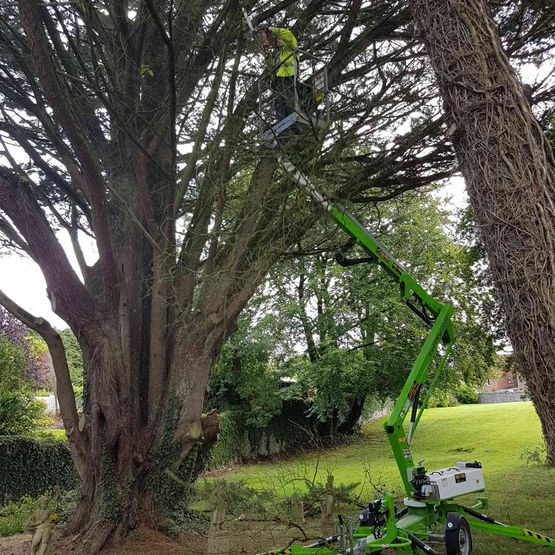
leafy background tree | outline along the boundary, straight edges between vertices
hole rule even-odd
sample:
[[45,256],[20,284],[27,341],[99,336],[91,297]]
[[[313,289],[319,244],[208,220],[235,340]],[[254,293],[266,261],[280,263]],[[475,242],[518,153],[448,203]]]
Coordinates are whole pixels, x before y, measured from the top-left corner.
[[[288,401],[297,400],[304,403],[307,440],[312,440],[314,432],[321,437],[352,432],[359,422],[367,401],[385,401],[396,397],[416,357],[425,332],[419,320],[400,302],[398,288],[376,266],[365,264],[343,268],[335,263],[333,252],[342,245],[323,226],[315,230],[315,236],[292,252],[273,269],[267,282],[253,299],[241,321],[239,330],[226,344],[211,380],[211,405],[221,410],[232,409],[241,411],[246,419],[246,426],[266,426],[280,410],[289,411]],[[376,221],[374,230],[404,265],[438,298],[450,298],[459,306],[456,325],[458,342],[450,364],[439,387],[455,394],[482,384],[488,375],[494,356],[494,346],[487,319],[481,316],[492,303],[491,289],[466,279],[474,260],[472,253],[474,246],[459,236],[451,237],[445,230],[454,219],[431,194],[420,194],[402,202],[389,202],[380,207],[379,218],[370,210],[365,214]],[[255,425],[260,410],[264,417]]]
[[37,334],[25,326],[15,317],[2,307],[0,307],[0,338],[4,339],[21,350],[24,358],[23,370],[25,378],[32,384],[35,389],[44,388],[52,388],[53,383],[52,378],[53,378],[51,369],[46,358],[47,347],[43,339]]
[[84,379],[83,355],[78,342],[72,331],[68,327],[60,332],[60,336],[62,340],[66,354],[69,371],[70,379],[77,397],[82,399],[83,395]]
[[[41,376],[41,366],[37,362],[37,345],[34,338],[29,338],[29,330],[5,310],[0,308],[0,435],[9,435],[30,434],[37,429],[44,411],[44,404],[34,400],[33,387],[42,387],[45,382],[37,382],[37,376]],[[38,349],[42,349],[43,342],[40,342]]]

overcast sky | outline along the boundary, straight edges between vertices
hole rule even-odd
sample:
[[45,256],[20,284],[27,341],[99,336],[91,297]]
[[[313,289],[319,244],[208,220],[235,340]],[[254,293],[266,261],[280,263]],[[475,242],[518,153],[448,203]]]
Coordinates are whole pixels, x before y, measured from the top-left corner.
[[[42,316],[58,329],[66,328],[67,324],[52,312],[49,300],[46,294],[46,283],[39,267],[29,258],[13,254],[0,254],[0,289],[17,303],[35,316]],[[68,233],[64,231],[57,235],[77,273],[81,276],[71,245]],[[81,236],[80,239],[87,262],[91,265],[95,259],[95,246],[93,240],[88,237]]]

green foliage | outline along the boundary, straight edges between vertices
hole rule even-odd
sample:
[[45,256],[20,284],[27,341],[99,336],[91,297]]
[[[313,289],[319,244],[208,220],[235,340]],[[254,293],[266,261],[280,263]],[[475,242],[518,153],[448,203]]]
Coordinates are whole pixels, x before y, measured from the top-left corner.
[[525,447],[522,451],[520,457],[524,464],[529,465],[537,465],[546,466],[550,465],[550,462],[545,442],[534,447]]
[[210,406],[223,410],[240,408],[246,426],[251,429],[264,429],[269,423],[273,416],[279,413],[282,403],[279,393],[280,381],[276,366],[271,359],[277,338],[280,333],[277,321],[272,314],[267,315],[255,324],[248,313],[241,321],[240,328],[225,345],[213,373],[210,388]]
[[479,399],[478,394],[474,388],[465,384],[461,384],[455,391],[454,394],[458,402],[464,404],[473,404],[478,403]]
[[11,343],[3,338],[0,342],[0,435],[32,434],[39,425],[44,412],[44,403],[35,400],[30,384],[23,376],[26,364],[22,348]]
[[123,511],[123,507],[118,494],[118,485],[116,475],[116,471],[112,459],[104,449],[101,455],[100,474],[101,490],[102,512],[102,516],[115,522],[121,518]]
[[81,497],[80,489],[78,487],[73,489],[66,489],[54,488],[50,491],[53,495],[54,506],[53,508],[56,513],[56,521],[62,523],[66,523],[73,513]]
[[84,369],[82,352],[75,336],[69,328],[66,328],[59,333],[63,342],[69,367],[71,381],[77,397],[82,398],[84,379]]
[[[183,461],[181,454],[180,445],[175,442],[174,436],[181,405],[175,398],[169,398],[168,403],[168,412],[164,420],[165,426],[162,440],[151,454],[148,481],[148,488],[152,495],[154,505],[171,530],[178,532],[195,520],[189,509],[192,493],[193,483],[197,473],[201,446],[197,443]],[[114,483],[112,487],[116,491],[119,484]],[[128,487],[134,487],[131,483]]]
[[25,531],[32,518],[35,508],[36,501],[29,496],[25,496],[17,502],[11,502],[0,508],[0,537],[4,537],[23,532]]
[[[426,333],[424,326],[400,301],[398,285],[373,264],[338,267],[332,254],[339,246],[333,223],[323,222],[310,236],[318,245],[318,255],[287,258],[271,272],[269,281],[253,300],[240,322],[239,331],[227,342],[211,382],[211,407],[240,411],[251,436],[274,423],[288,400],[306,403],[305,423],[318,434],[333,436],[337,433],[352,433],[368,396],[382,403],[397,396],[416,357]],[[487,376],[494,354],[492,336],[487,330],[488,321],[480,313],[491,304],[491,291],[472,278],[472,268],[478,259],[473,245],[463,239],[450,237],[446,230],[451,217],[430,194],[381,204],[379,216],[368,210],[359,216],[409,270],[421,284],[440,300],[448,298],[457,306],[455,321],[457,344],[439,385],[441,390],[431,402],[435,407],[457,404],[453,394],[460,390],[466,402],[473,396],[463,387],[481,384]],[[311,243],[299,246],[302,251],[311,251]],[[364,253],[351,252],[349,257],[361,257]],[[289,378],[287,387],[279,380]]]
[[25,496],[37,497],[53,487],[58,487],[63,490],[74,488],[77,484],[77,479],[67,442],[50,439],[40,440],[22,437],[6,436],[0,438],[0,494],[0,505],[10,501],[16,501]]
[[455,396],[449,391],[444,389],[436,389],[432,394],[429,400],[428,405],[429,408],[438,408],[453,407],[457,405],[457,400]]
[[210,452],[209,463],[209,467],[219,467],[238,462],[240,459],[242,444],[242,436],[244,429],[242,422],[241,413],[238,411],[226,411],[219,414],[219,434],[216,442]]
[[32,330],[25,338],[28,341],[30,354],[35,358],[37,358],[45,354],[48,350],[47,344],[42,337]]
[[36,396],[43,397],[49,397],[51,393],[48,389],[41,388],[34,391],[34,395]]
[[46,428],[44,429],[40,429],[32,436],[36,438],[49,439],[53,439],[61,441],[67,440],[67,436],[65,430],[66,429],[50,428]]
[[[29,496],[24,496],[16,502],[9,502],[0,509],[0,537],[16,534],[28,531],[33,522],[37,499]],[[63,491],[56,487],[54,487],[45,492],[48,499],[48,505],[50,512],[50,521],[54,523],[66,522],[75,507],[79,497],[79,489]]]
[[[323,497],[326,490],[326,486],[325,482],[319,481],[311,484],[306,490],[296,494],[303,502],[305,514],[314,516],[320,512]],[[337,504],[352,508],[359,501],[359,497],[361,482],[344,483],[334,484],[334,497]]]
[[325,350],[319,359],[312,364],[308,359],[301,357],[294,359],[288,369],[298,380],[289,393],[296,391],[310,402],[312,412],[323,422],[337,416],[341,421],[346,417],[351,408],[351,400],[358,395],[362,395],[373,390],[372,370],[371,366],[360,351],[347,351],[337,348],[330,348]]
[[6,339],[0,339],[0,387],[4,390],[15,389],[19,387],[23,380],[23,371],[25,367],[25,360],[23,350]]
[[44,403],[35,399],[30,386],[25,386],[13,391],[5,391],[0,394],[0,435],[19,435],[32,434],[39,426],[43,420],[44,414]]

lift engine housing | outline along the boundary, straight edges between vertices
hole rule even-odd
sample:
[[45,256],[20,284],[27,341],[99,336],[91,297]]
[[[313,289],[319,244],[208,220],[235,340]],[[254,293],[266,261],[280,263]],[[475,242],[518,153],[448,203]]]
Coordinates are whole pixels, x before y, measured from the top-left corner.
[[422,492],[427,499],[442,500],[453,498],[461,495],[484,490],[484,480],[480,462],[473,462],[459,461],[453,466],[443,469],[426,473],[429,479],[429,484],[422,487]]

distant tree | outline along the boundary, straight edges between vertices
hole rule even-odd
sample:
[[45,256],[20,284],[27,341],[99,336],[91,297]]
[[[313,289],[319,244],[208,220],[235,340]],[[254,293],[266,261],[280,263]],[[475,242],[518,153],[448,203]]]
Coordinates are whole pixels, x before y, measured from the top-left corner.
[[25,356],[22,347],[14,344],[3,337],[0,341],[0,435],[16,435],[32,433],[37,427],[44,410],[44,405],[39,401],[35,401],[30,381],[24,375],[26,364]]
[[225,344],[210,381],[208,409],[216,408],[220,411],[229,409],[241,411],[246,427],[253,429],[264,430],[270,421],[282,409],[282,399],[279,394],[280,386],[280,348],[283,344],[283,324],[279,316],[267,314],[261,318],[259,313],[251,306],[243,313],[238,329]]
[[34,362],[34,371],[30,372],[27,366],[26,375],[31,381],[34,388],[41,389],[47,389],[54,392],[55,386],[55,382],[51,359],[46,343],[39,334],[29,329],[29,333],[26,337],[26,341],[30,344],[29,353]]
[[37,334],[28,328],[4,308],[0,305],[0,339],[5,339],[22,350],[24,361],[23,374],[35,388],[48,388],[52,387],[52,375],[47,361],[43,358],[46,352],[47,347],[43,339]]
[[84,368],[82,351],[76,338],[71,329],[67,328],[60,332],[60,336],[63,342],[66,354],[69,370],[71,382],[76,390],[81,392],[81,397],[83,392],[84,378]]
[[[293,377],[297,381],[283,392],[289,397],[305,400],[315,428],[322,436],[352,432],[360,418],[367,398],[391,399],[396,397],[416,357],[425,331],[419,320],[400,302],[398,286],[371,263],[343,269],[335,263],[333,254],[342,244],[328,232],[326,225],[318,228],[271,271],[270,278],[253,299],[237,333],[226,344],[212,380],[211,394],[219,399],[218,407],[225,408],[225,399],[248,415],[252,405],[263,407],[263,398],[273,399],[272,410],[265,409],[269,419],[280,407],[275,402],[279,385],[278,377]],[[457,343],[440,385],[443,389],[456,390],[463,384],[478,385],[484,382],[495,354],[486,311],[491,303],[491,290],[467,278],[473,263],[473,247],[448,236],[445,229],[451,218],[430,195],[423,194],[402,202],[392,201],[382,204],[378,215],[369,209],[358,215],[359,219],[374,218],[373,230],[425,287],[440,299],[449,298],[457,304],[456,327]],[[262,393],[255,385],[265,384],[266,391]],[[306,352],[304,356],[299,354],[300,347]]]

